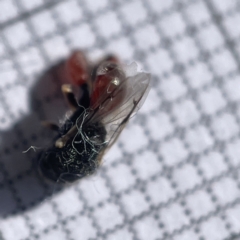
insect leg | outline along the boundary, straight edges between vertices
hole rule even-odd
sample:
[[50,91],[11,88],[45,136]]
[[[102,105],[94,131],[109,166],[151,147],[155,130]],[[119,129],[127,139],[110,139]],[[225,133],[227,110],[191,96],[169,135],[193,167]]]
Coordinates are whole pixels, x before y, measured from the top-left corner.
[[74,94],[72,90],[72,88],[70,84],[63,84],[62,86],[62,90],[63,94],[67,101],[71,109],[75,111],[78,107],[78,104],[75,98]]
[[88,108],[90,104],[89,88],[90,87],[86,84],[82,84],[81,89],[81,96],[79,100],[79,105],[80,105],[85,108]]
[[42,125],[54,131],[59,131],[59,126],[55,123],[48,121],[44,121],[43,120]]

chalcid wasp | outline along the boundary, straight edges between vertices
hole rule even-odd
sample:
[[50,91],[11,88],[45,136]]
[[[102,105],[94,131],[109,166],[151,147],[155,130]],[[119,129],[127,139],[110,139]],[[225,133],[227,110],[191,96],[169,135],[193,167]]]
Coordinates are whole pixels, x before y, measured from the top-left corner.
[[62,85],[62,91],[71,109],[71,114],[61,126],[48,122],[48,126],[58,132],[50,147],[42,151],[38,159],[39,170],[43,176],[55,182],[58,181],[64,183],[73,182],[86,176],[93,174],[101,164],[102,159],[107,150],[112,146],[126,125],[132,115],[137,112],[142,105],[149,91],[150,74],[141,72],[137,72],[137,67],[136,63],[125,66],[120,63],[117,57],[109,55],[94,65],[89,63],[82,51],[76,50],[71,55],[65,62],[65,70],[68,83]]

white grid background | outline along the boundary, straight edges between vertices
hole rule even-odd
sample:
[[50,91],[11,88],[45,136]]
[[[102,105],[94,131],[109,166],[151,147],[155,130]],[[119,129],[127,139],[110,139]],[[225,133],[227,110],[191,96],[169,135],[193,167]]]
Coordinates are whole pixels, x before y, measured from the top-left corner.
[[[240,132],[240,1],[236,0],[97,0],[0,0],[0,239],[7,240],[57,239],[62,240],[124,240],[240,240]],[[22,154],[31,145],[42,146],[49,141],[49,134],[41,126],[40,121],[49,119],[58,121],[64,114],[66,106],[61,95],[59,66],[52,67],[76,48],[85,50],[90,59],[96,59],[110,52],[117,54],[126,64],[136,60],[143,69],[152,74],[152,88],[148,98],[140,112],[130,123],[116,144],[104,159],[104,164],[95,176],[85,179],[64,189],[47,184],[37,174],[32,163],[37,154],[32,151]]]

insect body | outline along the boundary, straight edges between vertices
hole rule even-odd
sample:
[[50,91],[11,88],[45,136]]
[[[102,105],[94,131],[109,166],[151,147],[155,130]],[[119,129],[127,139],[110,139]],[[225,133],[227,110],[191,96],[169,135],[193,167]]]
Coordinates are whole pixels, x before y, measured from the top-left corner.
[[[63,84],[62,90],[72,110],[72,114],[60,128],[54,124],[47,124],[52,128],[58,130],[58,135],[53,141],[52,145],[41,154],[38,161],[41,173],[46,177],[54,181],[71,182],[94,173],[101,163],[101,159],[108,148],[112,146],[130,118],[140,107],[148,93],[149,87],[150,75],[145,73],[136,73],[136,64],[132,64],[126,68],[122,67],[116,57],[112,56],[107,57],[94,67],[90,66],[82,52],[76,50],[66,62],[66,67],[67,77],[71,84]],[[76,99],[72,85],[79,90],[80,96]]]

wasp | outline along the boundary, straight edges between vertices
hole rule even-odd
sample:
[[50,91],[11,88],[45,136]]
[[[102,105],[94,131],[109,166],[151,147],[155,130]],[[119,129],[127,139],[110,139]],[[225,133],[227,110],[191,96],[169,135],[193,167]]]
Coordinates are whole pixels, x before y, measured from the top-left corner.
[[[135,62],[128,66],[123,66],[115,56],[109,55],[104,58],[95,65],[90,64],[83,52],[76,49],[65,62],[65,68],[67,83],[62,85],[62,92],[71,109],[71,114],[61,126],[48,122],[48,126],[57,131],[57,135],[53,140],[51,146],[40,153],[38,160],[39,170],[43,176],[55,182],[69,183],[90,175],[96,172],[101,164],[103,156],[106,152],[115,142],[126,125],[132,115],[137,112],[142,105],[149,91],[150,74],[141,72],[137,72],[137,66]],[[77,90],[77,93],[73,90]]]

